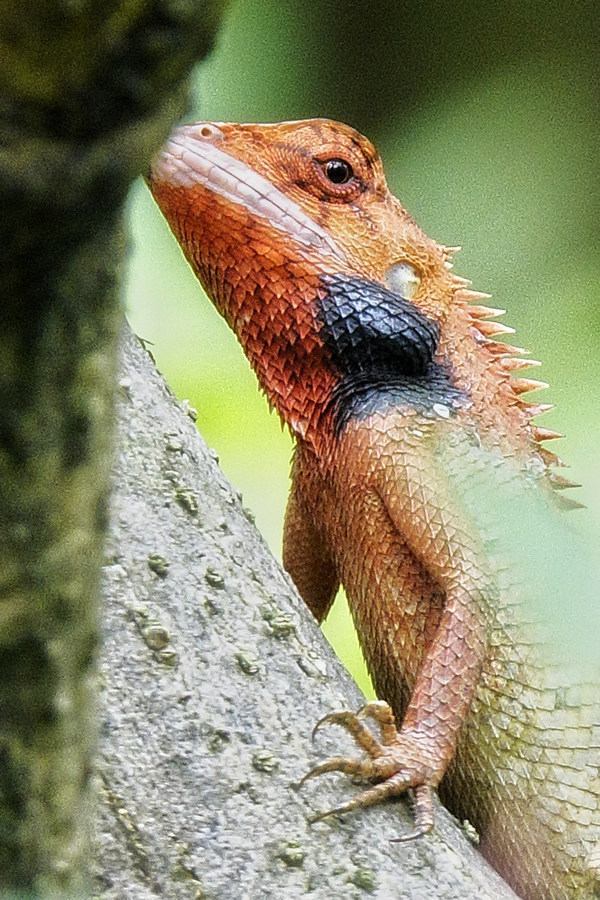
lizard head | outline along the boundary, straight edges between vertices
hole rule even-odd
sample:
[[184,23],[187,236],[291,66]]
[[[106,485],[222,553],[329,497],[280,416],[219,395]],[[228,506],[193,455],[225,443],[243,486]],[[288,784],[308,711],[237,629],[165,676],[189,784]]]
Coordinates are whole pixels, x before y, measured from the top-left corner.
[[[488,319],[504,312],[472,304],[487,296],[467,289],[468,281],[451,274],[450,251],[425,235],[388,189],[380,157],[368,140],[347,125],[320,119],[262,125],[201,122],[177,128],[153,164],[147,183],[200,281],[240,339],[269,398],[298,433],[306,433],[293,422],[316,421],[341,373],[332,362],[325,337],[327,330],[339,341],[340,321],[352,352],[366,341],[373,353],[380,353],[379,338],[392,329],[393,354],[399,355],[394,335],[407,336],[400,356],[402,368],[410,355],[419,374],[434,355],[478,411],[479,418],[507,434],[532,441],[546,465],[555,465],[558,457],[538,445],[557,434],[531,425],[530,418],[547,408],[521,400],[521,395],[544,385],[531,379],[513,377],[510,372],[535,363],[511,357],[520,350],[492,339],[513,330]],[[331,301],[335,291],[359,280],[377,294],[367,301],[359,292],[347,308],[346,292],[327,320],[324,303]],[[396,309],[398,294],[410,308]],[[410,327],[395,318],[407,314]],[[424,340],[415,342],[412,325]],[[379,296],[377,282],[389,291]]]
[[267,224],[286,234],[279,246],[289,245],[308,255],[322,272],[356,274],[379,281],[412,302],[437,321],[443,321],[458,285],[449,272],[449,252],[423,233],[388,189],[381,160],[371,142],[347,125],[321,119],[261,125],[204,122],[182,126],[173,133],[165,149],[155,160],[148,184],[184,248],[190,237],[190,216],[187,234],[181,232],[181,204],[191,204],[206,217],[207,209],[203,197],[207,190],[244,208],[245,215],[253,217],[256,234]]

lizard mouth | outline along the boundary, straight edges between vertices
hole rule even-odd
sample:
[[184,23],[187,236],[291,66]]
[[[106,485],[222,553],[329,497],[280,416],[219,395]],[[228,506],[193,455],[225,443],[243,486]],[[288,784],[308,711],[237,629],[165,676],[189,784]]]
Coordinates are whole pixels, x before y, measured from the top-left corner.
[[298,204],[291,200],[269,181],[243,162],[227,153],[216,145],[224,139],[223,131],[214,123],[199,123],[183,126],[174,131],[166,145],[153,162],[149,182],[164,182],[174,187],[190,188],[200,185],[229,201],[243,206],[254,215],[268,220],[271,225],[281,230],[300,243],[334,257],[342,264],[347,264],[346,254],[330,235],[307,215]]

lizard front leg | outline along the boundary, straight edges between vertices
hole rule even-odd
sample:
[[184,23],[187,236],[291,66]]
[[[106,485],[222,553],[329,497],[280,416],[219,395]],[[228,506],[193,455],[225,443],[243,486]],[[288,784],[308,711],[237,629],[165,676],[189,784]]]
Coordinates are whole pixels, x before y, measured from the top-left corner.
[[[337,770],[385,781],[333,811],[346,811],[413,788],[416,801],[416,828],[411,838],[432,828],[432,794],[447,768],[476,689],[486,655],[486,607],[492,590],[483,552],[468,521],[447,486],[432,453],[436,431],[427,420],[421,423],[412,410],[407,414],[396,411],[385,416],[375,415],[350,423],[341,440],[338,464],[354,475],[339,482],[338,508],[345,510],[344,521],[332,538],[341,547],[339,564],[362,645],[367,648],[376,683],[407,681],[411,693],[399,730],[395,730],[389,708],[367,707],[367,714],[382,727],[383,742],[368,742],[357,717],[339,715],[325,719],[344,726],[372,759],[358,762],[343,758],[327,761],[308,775]],[[369,560],[368,571],[351,550],[356,544],[364,549],[360,560]],[[395,677],[387,670],[395,658],[398,669]],[[350,543],[344,548],[342,533],[348,534]]]
[[340,582],[338,571],[324,537],[323,529],[318,527],[307,500],[315,496],[322,499],[328,489],[315,464],[305,460],[306,451],[299,444],[295,451],[291,475],[292,483],[285,516],[283,542],[283,563],[303,599],[319,623],[325,618],[335,598]]

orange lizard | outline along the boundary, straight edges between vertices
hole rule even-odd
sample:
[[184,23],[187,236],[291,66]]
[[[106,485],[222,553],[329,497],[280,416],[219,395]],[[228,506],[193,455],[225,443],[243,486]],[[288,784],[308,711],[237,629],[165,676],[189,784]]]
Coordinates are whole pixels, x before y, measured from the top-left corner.
[[[148,183],[196,275],[241,342],[271,405],[295,435],[296,445],[284,535],[284,564],[318,622],[326,616],[341,582],[345,588],[357,631],[380,701],[368,703],[360,713],[333,713],[322,721],[346,727],[367,758],[327,760],[306,777],[334,771],[360,775],[377,783],[323,816],[366,806],[410,789],[415,805],[415,837],[433,828],[432,795],[437,788],[449,809],[478,830],[482,852],[525,900],[562,900],[593,896],[600,825],[599,774],[600,720],[583,699],[573,704],[559,685],[546,684],[490,527],[495,503],[548,507],[554,488],[570,484],[551,469],[559,460],[540,443],[560,435],[532,424],[532,418],[546,408],[522,399],[541,384],[512,373],[532,364],[516,355],[521,351],[493,339],[512,330],[491,320],[501,312],[479,304],[483,298],[452,272],[451,251],[425,236],[388,189],[379,157],[370,142],[348,126],[319,119],[270,125],[198,124],[179,127],[153,165]],[[381,740],[365,726],[365,717],[380,726]]]

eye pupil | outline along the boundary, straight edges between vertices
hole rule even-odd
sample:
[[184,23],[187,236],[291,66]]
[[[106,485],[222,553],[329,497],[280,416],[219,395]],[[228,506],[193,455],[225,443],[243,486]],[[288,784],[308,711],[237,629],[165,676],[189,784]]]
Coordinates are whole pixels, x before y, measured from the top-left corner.
[[353,170],[349,163],[341,159],[333,159],[328,161],[324,165],[324,170],[327,177],[332,183],[337,185],[347,183],[353,176]]

